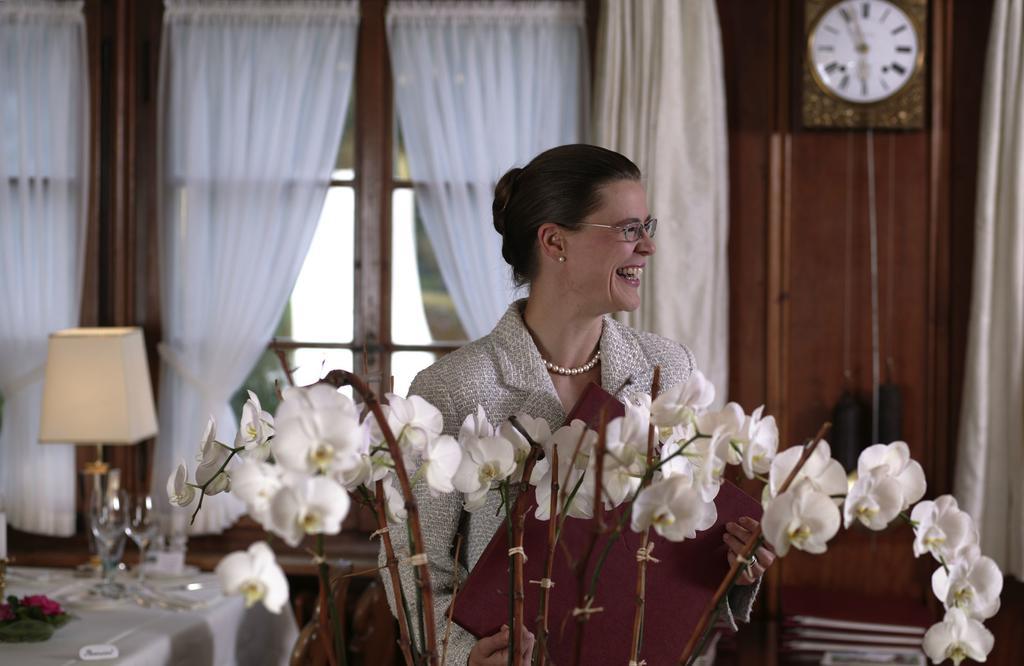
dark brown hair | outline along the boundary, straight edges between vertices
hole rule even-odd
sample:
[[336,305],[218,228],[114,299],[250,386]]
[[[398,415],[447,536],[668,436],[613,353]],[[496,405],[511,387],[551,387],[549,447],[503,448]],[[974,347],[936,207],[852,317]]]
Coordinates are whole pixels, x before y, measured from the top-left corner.
[[621,180],[640,181],[640,170],[633,162],[621,154],[596,146],[584,144],[572,144],[552,148],[538,155],[523,168],[512,168],[501,177],[496,186],[492,210],[494,227],[502,237],[502,255],[512,269],[515,283],[521,285],[533,280],[537,267],[537,229],[548,222],[573,230],[601,205],[600,187]]

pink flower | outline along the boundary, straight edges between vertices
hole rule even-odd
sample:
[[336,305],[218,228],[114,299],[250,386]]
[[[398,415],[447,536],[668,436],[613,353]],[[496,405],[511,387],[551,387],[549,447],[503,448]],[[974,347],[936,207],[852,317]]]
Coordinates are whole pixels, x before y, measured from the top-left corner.
[[50,616],[59,615],[64,612],[59,603],[43,595],[34,595],[32,596],[25,596],[21,601],[22,605],[39,608],[45,616]]
[[0,622],[16,619],[13,612],[8,604],[0,604]]

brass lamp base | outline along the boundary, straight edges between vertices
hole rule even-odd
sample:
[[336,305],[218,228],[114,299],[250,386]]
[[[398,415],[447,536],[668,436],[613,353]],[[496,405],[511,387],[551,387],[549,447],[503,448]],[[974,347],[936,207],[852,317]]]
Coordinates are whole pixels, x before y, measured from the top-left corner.
[[[87,463],[82,470],[84,474],[96,477],[97,476],[107,474],[109,471],[109,464],[103,460],[103,444],[96,444],[96,460]],[[98,478],[96,483],[99,483]]]
[[[87,499],[86,506],[91,508],[92,504],[107,493],[119,489],[120,485],[119,469],[111,470],[110,465],[103,460],[103,444],[96,444],[96,459],[85,464],[82,469],[82,474],[92,479],[91,486],[91,492]],[[91,552],[89,560],[77,566],[77,570],[82,573],[90,573],[99,574],[102,570],[102,561],[96,550],[95,543],[89,525],[89,547]]]

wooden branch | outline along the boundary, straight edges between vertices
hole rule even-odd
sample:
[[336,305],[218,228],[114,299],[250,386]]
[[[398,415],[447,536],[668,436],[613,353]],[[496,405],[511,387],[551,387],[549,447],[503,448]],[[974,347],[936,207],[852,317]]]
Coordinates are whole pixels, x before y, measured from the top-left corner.
[[274,347],[274,351],[279,361],[288,382],[289,386],[295,387],[294,377],[292,369],[288,363],[286,353],[284,349]]
[[530,445],[530,452],[524,463],[523,472],[518,485],[518,491],[514,507],[509,514],[509,519],[512,523],[513,546],[520,551],[509,555],[513,569],[513,613],[509,647],[510,653],[515,659],[515,647],[523,634],[525,597],[524,564],[526,556],[522,552],[525,515],[528,508],[529,480],[542,449],[532,438],[513,415],[509,421]]
[[[639,663],[639,656],[642,628],[645,610],[646,575],[648,558],[637,556],[637,576],[635,594],[636,607],[634,613],[630,658],[630,663]],[[655,430],[654,423],[649,423],[645,471],[652,468],[654,454]],[[658,395],[660,386],[660,366],[655,366],[651,391],[652,404]],[[649,526],[644,531],[642,536],[641,549],[646,553],[650,543]],[[641,490],[650,485],[651,475],[645,474],[641,482]]]
[[[711,617],[731,587],[749,558],[761,541],[762,529],[759,523],[740,555],[734,559],[729,571],[718,587],[710,603],[706,606],[694,631],[691,635],[679,659],[679,664],[689,664],[691,660],[698,656],[695,652],[699,642],[708,626]],[[787,491],[799,472],[816,449],[831,426],[827,421],[821,427],[812,442],[805,447],[802,455],[780,488],[776,496],[780,495]]]
[[583,559],[577,563],[576,575],[579,593],[577,606],[574,612],[576,616],[577,626],[575,637],[573,665],[577,666],[581,664],[583,642],[586,623],[592,610],[593,597],[587,596],[585,583],[587,566],[600,536],[605,532],[602,507],[603,489],[603,470],[606,440],[606,427],[607,415],[606,410],[602,408],[599,425],[597,447],[595,454],[595,477],[593,509],[593,530]]
[[403,494],[412,537],[410,545],[411,557],[416,575],[416,584],[423,601],[420,605],[426,639],[426,650],[428,661],[431,666],[438,666],[437,639],[432,589],[429,568],[424,549],[424,544],[418,506],[404,462],[399,444],[389,426],[376,396],[366,383],[353,373],[343,370],[333,370],[326,375],[322,381],[336,387],[351,386],[359,394],[374,416],[385,438]]
[[375,487],[375,512],[379,534],[385,551],[386,561],[386,567],[389,573],[393,589],[395,613],[398,620],[399,630],[399,644],[407,666],[414,666],[414,661],[411,649],[411,640],[408,623],[408,619],[405,614],[406,605],[398,567],[398,563],[390,536],[387,518],[385,493],[383,480],[377,480]]
[[454,568],[455,574],[453,585],[452,599],[447,612],[446,624],[442,642],[441,666],[445,666],[447,662],[447,652],[453,618],[453,614],[459,587],[458,572],[458,565],[462,542],[462,534],[457,534],[454,553]]
[[537,624],[538,632],[536,644],[537,648],[537,666],[545,666],[547,659],[547,649],[546,644],[548,633],[550,598],[550,589],[555,550],[555,539],[558,514],[559,484],[558,479],[558,453],[557,444],[553,444],[550,463],[550,503],[544,578],[540,582],[540,605]]
[[[335,646],[329,617],[328,598],[332,592],[330,589],[328,565],[324,562],[317,567],[319,584],[318,623],[319,634],[329,666],[337,666],[338,662],[335,653]],[[322,534],[319,541],[322,550]],[[317,555],[323,556],[322,552]]]

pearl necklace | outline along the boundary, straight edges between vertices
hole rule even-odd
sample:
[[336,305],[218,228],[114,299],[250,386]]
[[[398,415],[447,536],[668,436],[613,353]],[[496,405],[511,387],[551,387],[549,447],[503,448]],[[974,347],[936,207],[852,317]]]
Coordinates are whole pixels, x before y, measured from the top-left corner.
[[600,359],[601,352],[598,349],[594,356],[587,362],[583,365],[576,368],[566,368],[553,363],[541,357],[548,371],[560,375],[569,376],[583,374],[588,372],[596,366]]

